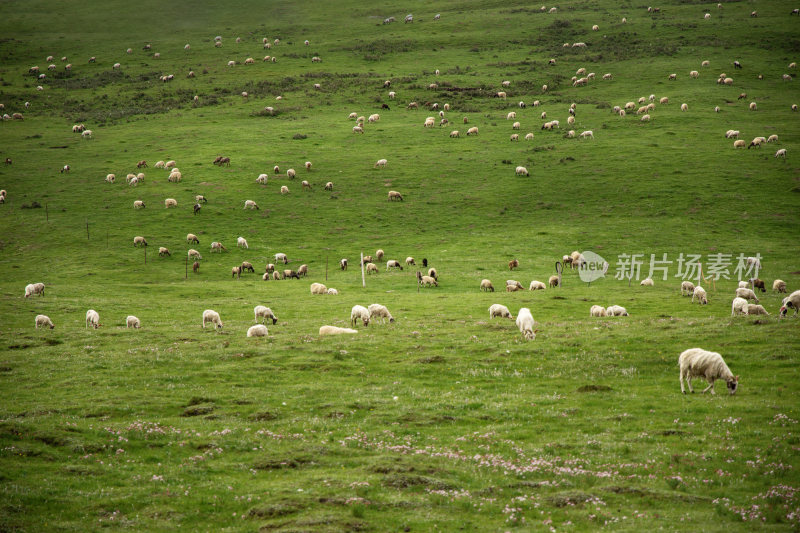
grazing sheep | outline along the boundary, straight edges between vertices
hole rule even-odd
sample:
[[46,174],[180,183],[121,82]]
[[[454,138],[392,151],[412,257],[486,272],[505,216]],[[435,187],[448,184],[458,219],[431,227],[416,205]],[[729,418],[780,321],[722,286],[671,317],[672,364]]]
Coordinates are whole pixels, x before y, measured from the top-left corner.
[[692,293],[692,298],[691,303],[694,303],[695,298],[697,298],[699,304],[704,305],[708,304],[706,291],[702,287],[698,285],[694,289]]
[[392,201],[396,200],[403,201],[403,197],[399,192],[395,191],[389,191],[388,194],[388,201]]
[[519,261],[515,259],[512,259],[508,264],[509,270],[512,270],[519,267]]
[[349,328],[345,328],[327,325],[325,325],[320,327],[319,332],[319,336],[330,335],[353,334],[357,334],[359,330]]
[[695,70],[692,70],[690,73],[690,77],[693,78],[698,78],[699,76],[699,72]]
[[749,300],[754,300],[755,302],[759,302],[758,298],[753,290],[746,288],[736,288],[736,296],[742,298]]
[[333,288],[328,288],[327,293],[329,295],[338,295],[339,293],[337,289]]
[[135,236],[133,242],[134,247],[140,246],[141,247],[146,247],[147,243],[146,239],[142,236]]
[[277,323],[277,318],[274,314],[271,309],[262,305],[254,306],[254,321],[258,323],[260,318],[267,320],[272,320],[273,325]]
[[782,302],[782,306],[780,310],[780,317],[785,317],[788,313],[788,308],[794,308],[795,310],[794,316],[797,316],[798,312],[798,309],[800,309],[800,290],[792,292],[788,297],[784,298]]
[[243,261],[240,267],[243,274],[246,270],[252,273],[256,272],[253,266],[250,262],[244,261]]
[[745,148],[747,145],[747,143],[743,140],[737,140],[733,142],[734,149],[741,148]]
[[95,310],[91,309],[87,311],[85,321],[85,328],[89,328],[90,323],[95,330],[101,325],[99,315]]
[[640,122],[649,122],[650,120],[650,115],[648,114],[646,114],[642,116],[640,120],[642,121]]
[[285,186],[281,186],[280,193],[281,194],[286,195],[284,194],[289,194],[289,192],[290,192],[288,187],[284,185]]
[[497,317],[503,318],[514,319],[507,307],[503,305],[499,304],[494,304],[489,307],[490,319]]
[[774,142],[778,142],[778,135],[774,134],[773,134],[768,137],[766,142],[769,143]]
[[213,241],[210,246],[212,253],[215,249],[216,250],[221,253],[223,251],[227,251],[227,250],[221,242]]
[[529,141],[534,139],[534,134],[531,132],[530,132],[525,135],[525,140],[527,140]]
[[623,306],[613,305],[606,308],[606,312],[607,316],[629,316],[628,312]]
[[473,135],[478,135],[478,127],[470,127],[468,130],[466,135],[468,136]]
[[749,304],[746,299],[737,296],[733,299],[732,304],[732,308],[731,317],[735,316],[739,314],[744,314],[744,307]]
[[590,310],[590,316],[595,317],[603,317],[607,316],[607,312],[605,308],[601,306],[597,305],[593,305]]
[[347,270],[348,264],[348,260],[345,258],[344,258],[340,260],[340,269],[344,271]]
[[390,268],[399,268],[402,272],[403,268],[400,262],[396,260],[388,260],[386,264],[387,265],[386,269],[388,272]]
[[437,281],[438,281],[438,274],[435,268],[430,268],[428,271],[428,277],[430,277]]
[[782,280],[778,279],[774,280],[772,288],[773,292],[777,291],[780,293],[785,293],[787,292],[786,287],[786,282]]
[[483,279],[480,284],[480,290],[486,292],[494,292],[495,290],[490,280],[486,279]]
[[363,128],[360,126],[354,126],[352,129],[353,133],[359,133],[363,134],[364,132]]
[[781,157],[786,158],[786,149],[784,148],[777,150],[774,157],[776,158]]
[[559,286],[559,278],[557,275],[553,275],[549,277],[548,284],[550,288],[551,288]]
[[131,328],[140,329],[141,325],[140,326],[140,321],[136,316],[130,315],[126,317],[126,328]]
[[252,337],[268,337],[268,330],[266,326],[262,324],[258,324],[248,328],[246,336],[249,338]]
[[276,253],[274,257],[276,262],[280,262],[284,264],[288,264],[288,258],[286,254],[284,253]]
[[370,314],[368,309],[360,305],[356,305],[351,308],[350,322],[352,326],[355,326],[358,320],[360,319],[364,326],[368,326],[370,322]]
[[189,249],[187,253],[187,257],[190,259],[195,259],[202,260],[202,256],[201,255],[197,250],[193,249]]
[[680,108],[682,112],[688,111],[688,105],[686,103],[682,103],[680,107]]
[[146,207],[143,201],[139,200],[135,200],[133,204],[134,209],[146,208],[144,207]]
[[583,131],[579,136],[581,138],[590,138],[594,139],[593,132],[594,131],[588,130],[587,131]]
[[312,283],[310,287],[310,292],[314,295],[318,295],[327,294],[328,289],[327,288],[324,284],[318,283]]
[[757,106],[756,102],[751,102],[749,105],[749,110],[751,111],[755,111],[757,110]]
[[238,280],[241,276],[242,270],[242,266],[235,266],[231,268],[232,277],[236,277]]
[[529,173],[526,167],[522,166],[517,166],[515,170],[515,175],[520,175],[529,176]]
[[164,204],[165,204],[165,208],[177,207],[177,205],[178,205],[176,200],[171,198],[166,198]]
[[423,286],[437,286],[438,288],[438,284],[437,280],[432,277],[428,276],[421,275],[419,276],[418,277],[418,283],[422,285]]
[[765,286],[765,282],[759,278],[755,278],[750,280],[753,285],[753,289],[760,289],[764,294],[766,291]]
[[37,283],[31,284],[26,285],[25,290],[25,298],[32,297],[30,296],[37,295],[44,296],[44,292],[45,286],[43,283]]
[[715,394],[714,383],[717,379],[725,380],[730,394],[735,394],[738,387],[738,376],[733,375],[719,353],[707,351],[700,348],[692,348],[681,353],[679,359],[681,392],[685,394],[684,379],[690,392],[694,393],[691,383],[692,378],[699,377],[706,379],[709,384],[707,388],[701,392],[704,393],[711,389],[711,394]]
[[272,273],[272,279],[275,280],[281,280],[282,278],[281,273],[278,271],[276,271]]
[[189,233],[186,237],[186,242],[189,243],[194,243],[199,244],[199,240],[197,236],[195,234]]
[[743,307],[743,315],[764,315],[769,316],[769,314],[763,306],[758,304],[752,304],[746,303]]
[[534,329],[534,320],[529,308],[521,308],[516,319],[516,325],[527,340],[535,340],[536,332]]
[[54,325],[49,317],[45,315],[40,315],[35,316],[35,329],[37,329],[41,326],[42,327],[49,327],[50,329],[54,329]]
[[506,286],[506,291],[509,292],[513,292],[525,290],[520,286],[518,285],[508,284]]
[[388,308],[383,305],[379,304],[371,304],[368,308],[370,319],[377,318],[381,319],[381,323],[385,323],[385,319],[388,318],[390,323],[394,322],[395,320],[389,311]]
[[378,273],[378,269],[376,265],[374,263],[368,262],[365,265],[365,270],[367,274],[375,273],[376,274]]
[[654,286],[654,282],[651,278],[647,278],[643,280],[642,280],[640,284],[640,286]]
[[159,249],[158,253],[160,257],[169,256],[171,257],[171,254],[168,248],[164,247],[159,247]]
[[215,329],[222,329],[223,325],[219,313],[213,310],[204,310],[202,317],[202,328],[205,329],[206,323],[211,323],[215,325]]
[[530,284],[529,289],[530,291],[539,290],[546,290],[546,285],[542,282],[537,280],[533,280]]
[[331,182],[327,182],[324,187],[324,190],[328,191],[332,191],[333,189],[333,183]]
[[518,130],[521,128],[521,124],[518,122],[514,122],[511,129]]
[[749,283],[746,281],[742,280],[738,282],[738,288],[747,288],[749,287]]

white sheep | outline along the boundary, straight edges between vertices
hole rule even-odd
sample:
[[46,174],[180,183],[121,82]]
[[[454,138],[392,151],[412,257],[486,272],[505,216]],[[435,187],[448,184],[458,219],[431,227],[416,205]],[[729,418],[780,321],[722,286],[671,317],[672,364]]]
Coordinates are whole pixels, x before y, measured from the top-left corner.
[[736,288],[747,288],[749,287],[749,283],[746,281],[742,280],[738,282],[738,287]]
[[220,253],[223,251],[227,251],[227,250],[221,242],[215,241],[211,243],[210,248],[212,252],[216,250]]
[[744,315],[764,315],[769,316],[769,314],[763,306],[758,304],[752,304],[746,303],[743,307],[742,311]]
[[642,121],[640,122],[649,122],[650,120],[650,115],[648,114],[646,114],[642,116],[640,120]]
[[782,280],[778,279],[774,280],[772,288],[773,292],[777,291],[781,293],[786,293],[786,282]]
[[324,284],[318,283],[312,283],[310,287],[310,290],[311,294],[318,295],[327,294],[327,288]]
[[386,264],[386,269],[388,272],[390,268],[399,268],[402,272],[403,268],[400,262],[396,260],[388,260]]
[[270,320],[272,320],[273,325],[277,323],[277,318],[271,309],[267,307],[262,305],[254,306],[254,321],[259,323],[259,318]]
[[202,256],[201,255],[197,250],[193,249],[189,249],[187,253],[187,255],[189,259],[193,259],[202,260]]
[[654,286],[654,281],[651,279],[653,278],[647,278],[641,281],[640,286]]
[[126,317],[126,328],[130,328],[139,329],[141,328],[140,321],[136,316],[130,315]]
[[745,141],[740,139],[741,140],[735,140],[733,144],[734,148],[734,149],[741,148],[745,148],[747,145]]
[[107,174],[105,181],[109,183],[114,183],[115,181],[115,174]]
[[542,282],[537,280],[533,280],[530,284],[529,289],[530,291],[539,290],[546,290],[546,285]]
[[781,157],[786,158],[786,154],[787,150],[784,148],[777,150],[774,157],[776,158]]
[[536,332],[534,329],[534,321],[530,309],[522,307],[519,311],[516,320],[516,325],[527,340],[535,340]]
[[50,329],[54,329],[54,325],[49,317],[45,315],[40,315],[35,316],[35,329],[37,329],[41,326],[42,327],[49,327]]
[[533,140],[534,138],[534,134],[531,132],[530,132],[526,134],[524,138],[529,141]]
[[517,166],[515,170],[515,175],[520,175],[529,176],[529,173],[526,167],[522,166]]
[[680,107],[681,111],[683,112],[688,111],[688,104],[684,103],[682,103]]
[[258,324],[252,326],[248,328],[246,336],[249,338],[252,337],[268,337],[268,331],[267,326],[262,324]]
[[30,296],[37,295],[44,296],[45,285],[42,283],[35,283],[26,285],[25,290],[25,298],[32,297]]
[[607,316],[607,312],[605,308],[599,305],[593,305],[590,310],[590,316],[595,317],[603,317]]
[[487,279],[483,279],[480,284],[480,289],[481,291],[490,292],[494,292],[495,290],[490,280]]
[[390,323],[395,321],[395,320],[389,311],[388,308],[383,305],[379,304],[371,304],[368,308],[370,319],[379,318],[383,324],[388,317]]
[[349,328],[345,328],[327,325],[325,325],[320,327],[319,332],[319,336],[328,335],[353,334],[357,334],[359,330]]
[[684,379],[690,392],[694,393],[691,383],[692,377],[700,377],[708,380],[709,386],[701,392],[705,393],[709,390],[715,395],[714,382],[718,379],[725,380],[730,394],[735,394],[738,387],[738,376],[734,376],[719,353],[707,351],[700,348],[692,348],[681,353],[679,357],[680,377],[681,392],[685,394]]
[[473,135],[478,135],[479,132],[478,127],[470,127],[468,130],[466,135],[468,136]]
[[691,70],[693,71],[690,71],[690,77],[693,78],[698,78],[699,76],[699,72],[695,70]]
[[755,270],[759,270],[762,268],[761,265],[760,260],[758,257],[754,257],[750,256],[752,257],[746,257],[745,260],[747,267],[753,267],[757,269]]
[[177,207],[177,200],[176,200],[172,198],[166,198],[164,204],[165,204],[165,208]]
[[628,312],[623,306],[613,305],[606,308],[606,312],[607,316],[629,316]]
[[732,308],[731,317],[735,316],[739,314],[745,314],[743,310],[748,303],[746,299],[737,296],[733,299],[732,304]]
[[94,329],[100,328],[99,315],[95,310],[91,309],[87,311],[86,316],[85,322],[85,326],[87,329],[90,323]]
[[376,264],[369,262],[365,264],[365,270],[367,274],[378,273],[378,269]]
[[708,303],[707,299],[707,295],[706,291],[702,287],[698,285],[694,289],[692,293],[692,298],[691,303],[694,303],[695,298],[697,298],[699,304],[704,305]]
[[490,319],[497,317],[503,318],[514,319],[507,307],[503,305],[499,304],[492,304],[489,308]]
[[259,207],[255,201],[251,200],[246,200],[244,204],[244,209],[254,209],[259,210]]
[[588,130],[580,133],[579,136],[581,138],[590,138],[594,139],[593,132],[594,131]]
[[147,243],[146,239],[142,236],[135,236],[133,242],[134,247],[140,246],[141,247],[146,247]]
[[423,275],[418,278],[418,283],[422,285],[423,286],[434,286],[438,287],[438,283],[437,280],[430,276],[427,276]]
[[338,295],[339,293],[337,289],[333,288],[328,288],[327,294],[330,295]]
[[370,314],[368,309],[360,305],[356,305],[351,308],[350,322],[354,327],[360,318],[364,326],[368,326],[370,321]]
[[167,256],[171,256],[171,253],[168,248],[164,247],[159,247],[158,254],[161,257]]
[[202,319],[202,326],[204,330],[207,322],[215,325],[215,329],[223,329],[223,324],[220,318],[220,315],[216,311],[208,309],[203,312]]
[[783,299],[782,304],[780,311],[780,317],[785,317],[788,313],[788,309],[792,308],[795,309],[794,317],[798,315],[798,309],[800,309],[800,290],[797,290],[790,294],[790,295]]
[[284,253],[276,253],[274,257],[276,262],[280,262],[284,264],[288,264],[288,258],[286,254]]
[[245,249],[249,249],[249,246],[246,239],[243,237],[239,236],[237,239],[237,247],[243,248]]
[[754,291],[748,288],[737,288],[735,293],[737,297],[743,298],[749,300],[753,300],[757,303],[759,301]]
[[288,187],[284,185],[285,186],[281,186],[280,193],[281,194],[286,195],[284,194],[289,194],[289,192],[290,192]]

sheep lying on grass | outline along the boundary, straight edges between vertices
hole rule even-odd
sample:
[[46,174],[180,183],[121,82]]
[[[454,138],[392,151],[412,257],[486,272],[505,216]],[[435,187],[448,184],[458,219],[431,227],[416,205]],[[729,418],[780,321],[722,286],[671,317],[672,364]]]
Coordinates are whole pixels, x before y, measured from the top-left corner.
[[345,328],[327,325],[320,327],[319,332],[319,336],[328,335],[355,334],[357,334],[359,330],[349,328]]
[[268,330],[266,326],[262,324],[258,324],[250,327],[247,331],[246,337],[264,337],[268,336]]
[[738,376],[734,376],[719,353],[707,351],[700,348],[693,348],[680,353],[679,359],[681,392],[685,394],[684,379],[690,392],[694,392],[691,383],[692,377],[700,377],[708,380],[709,386],[701,392],[705,393],[709,390],[715,395],[714,382],[718,379],[725,380],[730,394],[735,394],[738,388]]

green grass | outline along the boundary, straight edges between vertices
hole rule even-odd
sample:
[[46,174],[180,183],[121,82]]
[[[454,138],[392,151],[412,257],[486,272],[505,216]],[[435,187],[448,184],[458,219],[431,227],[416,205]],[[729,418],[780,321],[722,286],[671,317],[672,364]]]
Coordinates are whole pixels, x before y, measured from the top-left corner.
[[[0,221],[0,531],[160,530],[379,531],[666,529],[791,530],[798,529],[798,319],[778,320],[781,296],[768,290],[776,277],[799,289],[800,182],[797,81],[781,80],[800,48],[790,2],[705,4],[671,0],[652,16],[643,5],[582,1],[559,5],[556,15],[520,2],[412,2],[399,9],[388,3],[259,2],[174,4],[5,2],[0,23],[0,103],[26,120],[0,122],[0,156],[14,161],[0,168],[0,189],[9,190]],[[680,296],[676,262],[652,289],[614,278],[619,254],[700,255],[707,271],[709,254],[762,255],[768,317],[729,317],[735,278],[708,285],[710,305],[701,307]],[[679,395],[677,357],[695,345],[721,353],[742,384],[737,395]],[[504,293],[504,279],[548,281],[557,260],[574,249],[596,251],[612,264],[607,277],[587,285],[569,270],[560,289]],[[440,287],[418,290],[413,268],[370,276],[362,289],[357,257],[380,248],[388,259],[427,258],[440,274]],[[386,304],[397,321],[371,325],[352,337],[319,338],[321,324],[347,326],[352,305]],[[487,318],[491,303],[531,308],[539,333],[526,343],[512,321]],[[261,272],[279,251],[311,271],[303,280],[261,282]],[[633,113],[621,119],[610,108],[651,95],[670,97],[644,125]],[[259,303],[273,308],[279,320],[265,340],[244,337]],[[777,133],[779,142],[757,150],[734,150],[727,129],[739,129],[744,140]],[[425,129],[426,102],[451,103],[448,126]],[[592,304],[624,305],[630,318],[589,319]],[[568,106],[577,102],[576,132],[593,130],[595,140],[567,139]],[[217,309],[226,325],[220,333],[199,328],[203,309]],[[144,185],[129,188],[123,180],[141,158],[149,162]],[[184,180],[175,185],[153,164],[176,159]],[[512,109],[533,141],[510,142]],[[570,79],[580,66],[598,75],[587,87],[572,88]],[[382,117],[354,136],[350,113]],[[185,275],[188,248],[202,252],[200,273]],[[339,289],[340,296],[310,296],[312,281]],[[99,311],[103,328],[85,330],[84,315],[89,308]],[[231,280],[230,268],[247,260],[258,272]],[[24,285],[46,283],[46,296],[23,299]],[[33,319],[39,313],[52,317],[56,330],[34,330]],[[541,131],[541,111],[562,124],[556,132]],[[76,122],[94,130],[91,141],[70,132]],[[198,216],[190,212],[196,193],[209,199]],[[141,318],[141,331],[124,329],[127,314]],[[482,278],[492,279],[498,293],[479,292]],[[131,245],[136,234],[148,238],[147,253]],[[722,71],[736,80],[731,88],[715,83]],[[230,168],[211,165],[217,154],[231,157]],[[48,76],[41,82],[26,73],[35,64]],[[388,190],[401,191],[405,202],[387,202]],[[213,240],[223,241],[229,252],[211,254]],[[237,235],[248,239],[250,250],[235,249]],[[248,198],[260,204],[258,212],[241,209]],[[492,97],[509,80],[507,100]],[[184,242],[189,231],[201,237],[199,246]],[[531,177],[514,176],[516,165],[528,167]],[[164,209],[164,198],[177,198],[178,209]],[[505,265],[514,257],[522,266],[511,274]],[[260,172],[270,176],[266,187],[254,183]],[[479,137],[464,137],[469,126],[479,126]],[[158,258],[158,246],[169,247],[172,257]],[[351,260],[348,272],[337,269],[341,257]],[[55,56],[56,72],[47,71],[47,55]],[[264,51],[262,37],[282,42]],[[581,40],[587,49],[562,48]],[[388,99],[387,78],[398,99]]]

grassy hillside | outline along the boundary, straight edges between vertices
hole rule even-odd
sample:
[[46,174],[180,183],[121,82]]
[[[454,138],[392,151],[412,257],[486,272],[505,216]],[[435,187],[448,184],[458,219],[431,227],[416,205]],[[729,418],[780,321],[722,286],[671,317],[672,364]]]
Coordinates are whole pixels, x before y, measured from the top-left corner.
[[[800,55],[799,18],[790,2],[663,2],[656,14],[641,4],[575,1],[549,13],[520,2],[462,2],[394,4],[353,2],[127,3],[90,3],[4,2],[0,48],[0,104],[25,118],[0,122],[0,179],[7,194],[0,218],[0,530],[92,530],[104,528],[317,531],[589,530],[593,529],[794,530],[800,522],[797,448],[799,321],[777,317],[783,295],[770,291],[773,279],[784,279],[790,292],[799,288],[800,182],[797,80],[783,80]],[[738,395],[679,395],[677,355],[695,345],[721,353],[740,382]],[[588,285],[567,269],[562,288],[506,293],[505,279],[548,281],[558,259],[574,250],[597,252],[611,264],[607,276]],[[757,294],[770,316],[731,318],[738,255],[761,255],[767,292]],[[709,306],[692,305],[680,292],[679,255],[697,254],[707,274],[716,254],[730,254],[729,278],[708,285]],[[439,274],[439,287],[417,288],[414,266],[387,273],[384,260],[362,289],[358,258],[382,248],[387,259],[426,258]],[[360,328],[355,336],[318,337],[320,325],[347,326],[352,305],[386,304],[397,321]],[[651,254],[671,260],[666,281],[656,274],[653,288],[617,275],[621,254],[644,254],[640,280],[648,275]],[[487,317],[492,303],[531,308],[539,333],[527,343],[512,321]],[[260,276],[278,251],[288,254],[291,269],[308,264],[308,279],[264,282]],[[269,305],[279,319],[264,340],[244,337],[257,304]],[[631,112],[620,118],[611,108],[655,96],[650,123]],[[733,150],[732,128],[746,141],[775,134],[779,139],[760,148]],[[593,304],[626,306],[630,317],[589,318]],[[445,126],[422,127],[434,103],[450,105]],[[217,309],[225,325],[220,332],[200,328],[203,309]],[[184,178],[171,184],[158,161],[175,160]],[[354,135],[350,113],[381,118]],[[310,296],[312,281],[339,289],[339,296]],[[102,328],[86,330],[83,317],[90,307],[100,313]],[[187,273],[186,251],[201,251],[200,273]],[[232,280],[230,268],[246,260],[257,272]],[[23,298],[26,283],[45,282],[44,297]],[[578,68],[597,74],[585,87],[571,86]],[[33,329],[36,314],[49,315],[55,330]],[[125,185],[128,172],[145,172],[143,185]],[[124,328],[129,313],[142,319],[138,332]],[[81,122],[94,132],[90,140],[70,130]],[[197,193],[209,199],[196,216],[191,211]],[[594,139],[567,138],[568,130],[594,133]],[[483,278],[491,279],[498,292],[478,291]],[[211,164],[219,154],[232,158],[229,168]],[[147,250],[132,247],[134,235],[147,238]],[[390,189],[403,193],[404,202],[387,202]],[[210,242],[221,241],[229,250],[211,254]],[[575,125],[567,125],[569,104],[576,103]],[[546,132],[541,125],[555,118],[561,128]],[[735,80],[731,86],[716,83],[722,72]],[[256,200],[260,210],[243,210],[245,200]],[[187,232],[199,235],[200,245],[185,242]],[[250,249],[237,249],[237,236],[246,237]],[[517,165],[527,166],[531,176],[515,176]]]

